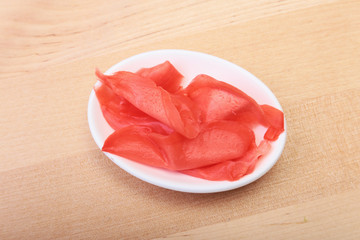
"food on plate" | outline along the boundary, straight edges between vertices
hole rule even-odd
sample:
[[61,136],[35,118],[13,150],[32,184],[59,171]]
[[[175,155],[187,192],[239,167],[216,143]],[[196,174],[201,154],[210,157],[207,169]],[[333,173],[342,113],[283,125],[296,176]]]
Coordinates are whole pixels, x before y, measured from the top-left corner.
[[[260,105],[244,92],[231,85],[204,74],[197,75],[186,88],[181,83],[183,76],[169,61],[165,62],[150,68],[143,68],[134,73],[126,71],[119,71],[106,76],[97,69],[96,74],[101,83],[96,85],[94,89],[104,117],[114,131],[105,141],[102,150],[137,162],[151,166],[179,172],[196,177],[216,181],[235,181],[254,170],[260,157],[268,153],[271,148],[271,141],[275,141],[284,130],[284,117],[281,111],[269,105]],[[260,144],[256,145],[254,130],[257,125],[262,125],[267,129]]]

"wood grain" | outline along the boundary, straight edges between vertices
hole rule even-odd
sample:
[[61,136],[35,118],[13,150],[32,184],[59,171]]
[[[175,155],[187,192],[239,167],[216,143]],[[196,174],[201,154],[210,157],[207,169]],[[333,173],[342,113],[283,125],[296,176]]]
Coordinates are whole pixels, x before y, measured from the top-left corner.
[[[0,239],[132,239],[168,238],[206,239],[210,238],[237,239],[243,238],[262,239],[266,233],[269,239],[360,239],[359,203],[360,193],[360,69],[360,5],[358,1],[159,1],[21,1],[0,2],[0,81],[0,117]],[[284,153],[272,170],[258,181],[245,187],[224,193],[197,195],[170,191],[147,184],[127,174],[104,156],[94,143],[88,129],[86,114],[87,101],[95,79],[93,74],[95,66],[105,70],[122,59],[141,52],[160,48],[176,48],[202,51],[230,60],[255,74],[271,88],[284,108],[288,127],[288,137]]]
[[327,1],[312,0],[305,3],[293,0],[281,2],[263,0],[255,2],[226,1],[224,4],[217,1],[176,1],[178,2],[155,0],[157,1],[113,1],[109,2],[99,1],[62,1],[58,2],[36,1],[16,1],[6,8],[3,8],[3,30],[6,37],[3,43],[4,48],[1,53],[4,57],[1,63],[2,67],[0,70],[5,76],[17,74],[40,69],[51,64],[62,63],[85,57],[137,47],[145,42],[152,42],[169,38],[173,39],[181,36],[221,27],[290,11],[318,5]]
[[358,198],[360,193],[358,190],[339,195],[308,202],[274,210],[259,214],[250,216],[227,222],[223,222],[216,224],[192,230],[167,236],[166,238],[157,238],[160,239],[208,239],[209,236],[214,239],[264,239],[265,236],[270,239],[355,239],[360,233],[360,225],[358,221],[358,214],[360,211],[360,207],[358,203]]

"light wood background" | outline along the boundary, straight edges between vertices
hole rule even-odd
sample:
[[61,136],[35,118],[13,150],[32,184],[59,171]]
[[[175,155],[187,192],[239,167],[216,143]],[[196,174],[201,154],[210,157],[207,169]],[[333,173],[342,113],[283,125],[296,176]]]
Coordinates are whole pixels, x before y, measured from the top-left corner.
[[[299,1],[295,0],[281,1],[262,0],[258,1],[142,1],[138,0],[108,1],[82,0],[76,1],[18,0],[0,2],[0,219],[0,239],[148,239],[153,238],[178,239],[244,239],[360,239],[360,1]],[[245,187],[228,192],[202,195],[181,193],[159,188],[132,177],[107,159],[96,146],[89,132],[86,115],[88,97],[95,81],[94,68],[106,69],[125,58],[146,51],[164,48],[174,48],[201,51],[232,61],[256,75],[271,88],[283,106],[288,126],[288,137],[284,153],[272,170],[258,181]]]

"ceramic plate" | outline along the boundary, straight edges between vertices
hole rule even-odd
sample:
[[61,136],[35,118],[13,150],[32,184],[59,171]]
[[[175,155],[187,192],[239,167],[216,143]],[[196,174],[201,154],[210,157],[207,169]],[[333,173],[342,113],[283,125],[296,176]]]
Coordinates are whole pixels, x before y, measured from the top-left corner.
[[[142,53],[124,60],[116,64],[104,73],[111,74],[117,71],[122,70],[130,71],[134,72],[144,67],[151,67],[167,60],[169,60],[184,77],[183,82],[185,86],[198,74],[207,74],[221,81],[226,82],[242,90],[254,99],[260,104],[267,104],[282,110],[281,106],[275,96],[267,86],[252,74],[240,67],[230,62],[214,56],[198,52],[183,50],[158,50]],[[178,191],[196,193],[208,193],[225,191],[241,187],[255,181],[269,171],[279,158],[284,148],[286,137],[286,123],[285,126],[285,131],[279,136],[278,140],[272,143],[271,151],[260,159],[253,173],[247,175],[236,181],[210,181],[197,178],[176,172],[169,171],[148,166],[111,154],[105,153],[113,162],[127,172],[140,179],[149,183],[165,188]],[[97,145],[101,149],[105,140],[113,131],[104,118],[94,91],[92,91],[90,95],[88,106],[88,120],[91,133]],[[260,142],[265,130],[262,126],[255,129],[256,141]]]

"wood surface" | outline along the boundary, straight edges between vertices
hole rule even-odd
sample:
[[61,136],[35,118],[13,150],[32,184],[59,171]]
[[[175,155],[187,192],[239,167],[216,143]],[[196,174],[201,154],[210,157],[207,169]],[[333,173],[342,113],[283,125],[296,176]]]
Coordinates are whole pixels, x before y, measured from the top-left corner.
[[[0,239],[210,239],[360,239],[360,5],[360,1],[270,1],[106,1],[82,0],[76,1],[14,0],[0,2],[0,137]],[[166,190],[138,180],[119,168],[104,156],[92,139],[87,122],[87,101],[94,82],[94,67],[104,70],[125,58],[145,51],[168,48],[185,49],[205,52],[232,61],[253,73],[272,89],[282,105],[286,116],[288,131],[287,141],[283,154],[271,171],[253,184],[231,191],[213,194],[190,194]]]

